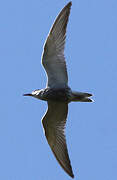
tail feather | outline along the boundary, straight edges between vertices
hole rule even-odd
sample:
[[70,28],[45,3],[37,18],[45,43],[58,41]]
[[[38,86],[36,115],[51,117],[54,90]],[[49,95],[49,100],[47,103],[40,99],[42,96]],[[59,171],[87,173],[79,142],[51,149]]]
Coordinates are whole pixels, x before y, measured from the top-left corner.
[[86,97],[91,97],[92,95],[93,94],[87,93],[81,93]]
[[93,95],[89,93],[75,92],[73,92],[73,97],[72,101],[86,102],[93,102],[93,100],[88,97],[90,97]]
[[93,100],[89,98],[85,98],[80,101],[81,102],[93,102]]

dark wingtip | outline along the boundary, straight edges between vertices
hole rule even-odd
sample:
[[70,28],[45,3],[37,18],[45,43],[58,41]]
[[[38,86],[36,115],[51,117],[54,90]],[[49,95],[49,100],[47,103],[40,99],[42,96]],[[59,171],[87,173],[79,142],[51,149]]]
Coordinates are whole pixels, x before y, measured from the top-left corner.
[[65,8],[69,7],[70,9],[72,5],[72,1],[70,1],[65,7]]
[[68,5],[72,6],[70,5],[72,5],[72,1],[71,1],[67,3],[69,4]]
[[71,177],[74,178],[74,174],[72,174]]

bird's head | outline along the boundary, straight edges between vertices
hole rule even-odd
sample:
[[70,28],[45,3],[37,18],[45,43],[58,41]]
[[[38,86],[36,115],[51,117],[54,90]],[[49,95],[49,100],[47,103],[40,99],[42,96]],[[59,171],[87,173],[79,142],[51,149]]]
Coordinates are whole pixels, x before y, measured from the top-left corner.
[[41,91],[42,90],[37,89],[39,90],[35,90],[31,92],[33,93],[23,94],[23,96],[29,96],[34,97],[40,99]]

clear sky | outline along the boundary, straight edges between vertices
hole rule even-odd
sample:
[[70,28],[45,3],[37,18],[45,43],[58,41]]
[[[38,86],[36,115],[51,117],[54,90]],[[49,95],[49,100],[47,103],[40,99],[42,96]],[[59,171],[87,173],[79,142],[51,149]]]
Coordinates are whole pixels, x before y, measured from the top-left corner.
[[[46,110],[46,102],[42,102],[36,99],[21,96],[24,93],[30,93],[32,90],[45,87],[46,81],[46,76],[40,62],[43,45],[49,30],[55,18],[60,11],[68,2],[67,0],[16,0],[5,0],[0,2],[0,92],[0,180],[60,180],[71,179],[61,168],[54,157],[46,141],[41,123],[41,118]],[[95,102],[93,103],[73,103],[69,104],[69,112],[66,130],[67,141],[69,153],[75,177],[75,180],[117,180],[117,0],[72,0],[72,7],[67,32],[67,37],[65,53],[68,68],[69,80],[69,85],[75,90],[93,93]]]

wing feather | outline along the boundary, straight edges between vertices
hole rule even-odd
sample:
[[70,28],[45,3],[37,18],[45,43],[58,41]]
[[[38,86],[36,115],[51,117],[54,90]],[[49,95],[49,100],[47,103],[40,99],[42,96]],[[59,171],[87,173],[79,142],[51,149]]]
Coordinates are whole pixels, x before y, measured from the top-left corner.
[[72,177],[74,177],[72,170],[72,169],[68,153],[66,142],[65,133],[64,133],[66,121],[68,110],[68,105],[67,103],[59,102],[48,102],[48,109],[45,115],[42,120],[42,123],[45,131],[45,135],[47,139],[49,145],[59,163],[66,172]]
[[50,31],[44,46],[44,49],[42,57],[42,63],[44,67],[47,74],[47,86],[52,87],[67,87],[68,83],[68,78],[66,64],[64,55],[64,51],[66,35],[66,30],[71,7],[72,3],[70,1],[62,10],[56,19]]

